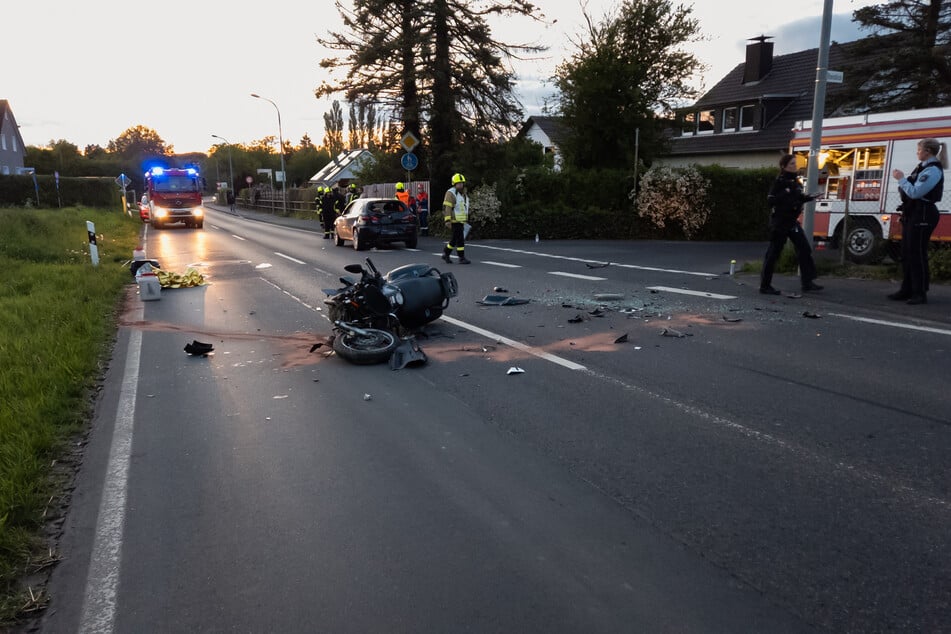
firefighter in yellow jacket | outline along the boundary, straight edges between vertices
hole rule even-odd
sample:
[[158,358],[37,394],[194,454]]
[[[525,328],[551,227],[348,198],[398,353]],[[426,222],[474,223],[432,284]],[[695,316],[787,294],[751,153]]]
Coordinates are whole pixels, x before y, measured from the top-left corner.
[[452,176],[452,186],[446,193],[443,204],[445,225],[451,229],[450,241],[446,244],[442,258],[446,263],[451,263],[450,255],[455,249],[460,264],[469,264],[470,260],[465,257],[465,236],[464,227],[468,219],[469,201],[466,189],[466,181],[462,174],[457,173]]

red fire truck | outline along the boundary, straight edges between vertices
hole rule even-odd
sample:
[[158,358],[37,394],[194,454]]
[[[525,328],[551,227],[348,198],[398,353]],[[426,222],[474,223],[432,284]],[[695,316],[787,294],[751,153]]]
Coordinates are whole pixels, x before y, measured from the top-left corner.
[[[900,213],[896,211],[900,201],[897,183],[891,173],[895,168],[909,174],[917,164],[916,149],[918,140],[932,136],[942,143],[941,159],[946,163],[948,147],[951,143],[951,107],[939,108],[824,119],[820,152],[818,156],[820,197],[816,204],[814,218],[814,239],[818,242],[831,242],[835,247],[844,243],[849,259],[855,262],[875,262],[887,254],[896,258],[900,251],[901,230]],[[811,120],[796,123],[790,151],[796,154],[799,167],[806,168],[811,134]],[[947,188],[940,206],[940,221],[932,237],[933,242],[951,244],[951,191]]]
[[195,168],[177,169],[154,167],[145,173],[146,191],[148,201],[150,224],[157,229],[171,223],[184,222],[187,227],[203,228],[204,212],[202,205],[201,178]]

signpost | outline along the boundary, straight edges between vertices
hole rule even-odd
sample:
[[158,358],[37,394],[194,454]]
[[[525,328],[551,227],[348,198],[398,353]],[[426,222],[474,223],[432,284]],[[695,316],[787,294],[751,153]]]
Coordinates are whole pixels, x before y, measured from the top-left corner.
[[124,212],[131,216],[131,213],[128,207],[127,194],[127,188],[130,183],[131,185],[131,179],[122,172],[115,180],[121,189],[122,195],[122,204]]
[[57,193],[58,205],[60,209],[62,206],[59,185],[59,172],[55,170],[54,175],[54,179]]

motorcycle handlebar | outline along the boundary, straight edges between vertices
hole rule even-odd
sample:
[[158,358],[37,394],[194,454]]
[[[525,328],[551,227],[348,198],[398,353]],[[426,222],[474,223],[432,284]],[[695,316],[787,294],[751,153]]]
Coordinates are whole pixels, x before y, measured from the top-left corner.
[[368,256],[365,260],[370,270],[374,275],[379,276],[380,274],[378,270],[376,268],[372,261]]

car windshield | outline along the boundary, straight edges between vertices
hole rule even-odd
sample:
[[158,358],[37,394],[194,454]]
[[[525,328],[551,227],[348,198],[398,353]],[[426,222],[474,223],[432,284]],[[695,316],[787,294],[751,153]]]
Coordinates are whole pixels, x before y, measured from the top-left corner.
[[390,201],[378,201],[367,204],[363,213],[370,214],[374,214],[395,213],[404,212],[406,209],[402,202],[395,200]]
[[187,176],[165,176],[153,178],[153,189],[157,192],[192,192],[199,191],[197,180],[193,177]]

